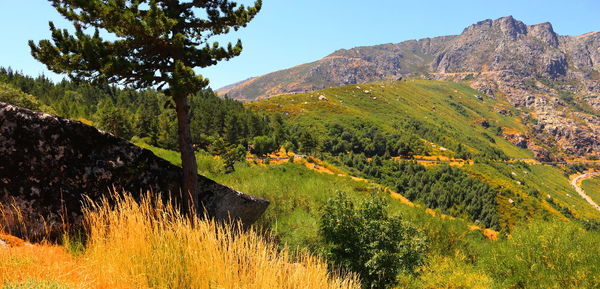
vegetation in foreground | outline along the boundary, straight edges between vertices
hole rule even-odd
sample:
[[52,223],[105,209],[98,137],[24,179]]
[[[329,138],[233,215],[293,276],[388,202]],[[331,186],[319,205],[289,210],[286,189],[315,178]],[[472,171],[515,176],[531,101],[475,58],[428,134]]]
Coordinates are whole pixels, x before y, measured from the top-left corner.
[[[515,224],[511,231],[505,231],[497,241],[490,241],[463,219],[456,219],[431,215],[422,207],[407,206],[389,196],[383,187],[348,177],[315,172],[300,164],[288,163],[267,166],[238,163],[235,171],[229,174],[222,173],[223,162],[208,155],[198,155],[200,168],[212,178],[251,194],[267,198],[272,201],[272,205],[257,225],[267,229],[271,228],[275,239],[279,240],[281,246],[309,250],[326,258],[333,264],[342,265],[332,255],[331,247],[335,245],[323,236],[322,223],[324,219],[334,220],[342,217],[354,220],[366,220],[360,209],[365,200],[381,198],[387,203],[389,215],[371,219],[373,225],[389,218],[402,220],[417,230],[416,234],[408,234],[408,242],[417,242],[423,237],[426,241],[424,250],[418,253],[422,261],[413,271],[404,269],[402,264],[394,268],[398,274],[392,284],[401,288],[597,288],[600,284],[591,277],[598,273],[600,262],[595,256],[600,252],[600,244],[594,241],[600,237],[600,231],[586,230],[577,219],[569,219],[552,210],[525,223]],[[467,167],[467,171],[476,170],[481,172],[480,178],[495,178],[495,185],[501,185],[520,194],[526,194],[526,188],[517,183],[531,184],[535,182],[540,191],[557,197],[556,202],[562,204],[564,189],[568,188],[568,183],[560,169],[549,166],[532,166],[521,164],[497,165],[480,163]],[[353,203],[339,210],[326,209],[329,199],[336,205],[338,192],[344,192],[346,197]],[[367,244],[378,236],[355,235],[337,238],[349,242]],[[149,147],[158,155],[167,159],[177,160],[176,152]],[[360,249],[366,252],[376,252],[386,246],[378,245]],[[581,272],[576,276],[565,277],[562,272]],[[395,251],[387,249],[375,256],[385,256]],[[355,232],[362,232],[368,229],[358,224]],[[379,262],[370,262],[370,266],[376,266]],[[500,261],[505,269],[498,268]],[[501,199],[504,204],[510,204],[505,199]],[[543,198],[542,193],[538,192],[538,197]]]
[[328,260],[334,265],[344,268],[361,276],[363,288],[388,288],[395,285],[397,275],[401,272],[413,275],[416,267],[423,264],[423,254],[426,248],[426,238],[409,222],[403,221],[399,216],[389,216],[383,199],[376,197],[371,200],[363,200],[359,206],[355,207],[354,203],[343,194],[339,194],[337,198],[330,199],[324,208],[320,228],[325,244]]
[[[210,221],[184,217],[175,208],[146,196],[139,203],[126,195],[111,201],[107,199],[88,207],[85,219],[89,229],[87,241],[84,248],[67,240],[65,248],[80,248],[70,252],[74,255],[65,254],[62,248],[44,246],[18,249],[0,249],[0,253],[4,258],[0,259],[0,280],[5,288],[22,288],[28,286],[47,288],[262,288],[321,288],[342,289],[359,288],[357,279],[352,275],[339,276],[328,273],[326,263],[320,259],[306,253],[297,252],[292,256],[288,250],[282,250],[252,230],[244,231],[237,225],[217,223]],[[43,253],[54,251],[59,258],[49,260]],[[44,264],[38,261],[46,258]]]
[[[166,288],[175,284],[192,284],[198,280],[186,275],[189,270],[203,268],[195,262],[212,265],[205,272],[220,282],[220,275],[252,277],[250,270],[270,270],[266,276],[276,276],[273,270],[292,271],[298,268],[307,271],[310,265],[296,265],[303,260],[313,260],[322,273],[297,272],[302,278],[299,287],[261,287],[266,288],[309,288],[306,281],[315,276],[325,276],[328,267],[338,271],[342,255],[333,259],[331,248],[336,243],[326,241],[322,234],[326,226],[320,224],[328,219],[332,221],[340,216],[356,225],[355,232],[367,232],[368,227],[375,228],[400,216],[408,226],[417,229],[415,233],[380,236],[389,241],[405,238],[407,242],[421,240],[424,250],[416,252],[421,261],[411,270],[401,264],[409,259],[393,260],[379,257],[401,256],[410,251],[403,250],[397,255],[384,244],[397,244],[392,242],[368,244],[379,237],[369,235],[337,236],[347,242],[354,240],[365,246],[356,249],[364,253],[373,252],[373,260],[367,268],[375,268],[386,260],[396,263],[397,276],[384,287],[362,287],[367,288],[490,288],[598,288],[599,283],[592,277],[600,274],[600,262],[597,258],[600,246],[597,242],[600,232],[586,231],[577,223],[556,218],[535,221],[515,227],[508,238],[503,236],[497,241],[486,240],[478,231],[471,231],[463,220],[434,217],[421,208],[406,206],[390,199],[383,201],[389,205],[389,217],[379,214],[369,214],[374,205],[360,205],[368,197],[377,197],[377,189],[370,184],[343,177],[313,172],[298,164],[241,167],[231,174],[219,174],[230,181],[244,182],[246,177],[259,179],[247,184],[246,191],[277,194],[259,183],[270,181],[278,190],[296,184],[297,193],[274,199],[274,212],[269,212],[258,228],[273,228],[274,235],[267,238],[278,243],[266,242],[263,233],[248,232],[244,237],[235,240],[223,235],[219,239],[211,238],[229,230],[210,222],[190,227],[189,219],[179,218],[167,205],[156,206],[147,201],[139,205],[128,199],[111,208],[107,206],[95,207],[88,215],[91,236],[85,246],[75,240],[66,242],[65,246],[37,245],[33,247],[0,248],[0,280],[5,288],[119,288]],[[340,206],[335,194],[337,185],[349,190],[348,198],[356,205]],[[242,271],[224,272],[231,264],[247,260]],[[201,164],[219,167],[220,159],[199,158]],[[331,265],[305,254],[306,250],[328,257]],[[261,288],[257,287],[244,287],[242,283],[225,283],[221,288]],[[320,206],[321,198],[326,201],[333,197],[328,210]],[[320,189],[318,197],[311,193],[310,187]],[[298,246],[287,250],[288,240]],[[334,233],[349,233],[330,226]],[[242,259],[233,258],[229,253],[245,257]],[[246,246],[255,251],[242,253]],[[313,288],[353,288],[349,287],[320,287]],[[337,182],[327,187],[328,180]],[[263,282],[260,286],[272,286]]]
[[[339,214],[357,225],[356,232],[365,232],[399,218],[417,231],[400,235],[386,234],[379,244],[378,236],[356,235],[344,238],[361,244],[360,253],[372,253],[372,261],[365,270],[377,268],[387,260],[395,264],[395,278],[387,277],[388,282],[378,288],[598,288],[598,282],[591,277],[599,274],[600,261],[596,258],[600,248],[597,242],[600,232],[585,229],[576,222],[547,215],[546,219],[518,225],[507,235],[501,235],[498,241],[487,240],[478,230],[471,230],[468,223],[461,219],[443,218],[429,214],[423,208],[404,205],[390,197],[381,186],[347,177],[315,172],[300,164],[288,163],[267,166],[238,163],[233,173],[223,174],[223,160],[208,155],[198,155],[199,168],[208,172],[210,177],[248,193],[269,198],[274,203],[267,213],[254,228],[259,232],[273,232],[265,237],[264,233],[252,233],[256,239],[274,241],[262,243],[274,251],[260,251],[267,256],[275,254],[291,262],[298,262],[307,251],[322,257],[319,265],[323,272],[338,272],[339,268],[352,268],[344,265],[342,255],[334,258],[332,249],[336,243],[324,237],[324,219],[335,220]],[[66,246],[41,246],[0,249],[0,279],[6,288],[28,288],[89,288],[94,284],[108,284],[121,288],[136,288],[151,279],[155,288],[187,279],[185,271],[195,266],[196,255],[192,254],[183,259],[174,257],[186,256],[188,250],[212,239],[201,239],[201,234],[170,219],[176,215],[163,214],[141,217],[128,210],[140,209],[150,212],[150,207],[131,204],[111,209],[106,207],[98,208],[95,219],[96,239],[90,238],[84,246],[75,241],[67,242]],[[395,260],[387,257],[405,255],[407,250],[396,253],[394,241],[403,238],[409,243],[421,240],[424,248],[416,253],[420,260],[415,267],[405,267],[403,259]],[[388,207],[389,214],[361,214],[361,203],[379,196]],[[355,208],[350,210],[350,205],[328,211],[324,206],[331,198],[334,205],[338,191],[344,192]],[[156,153],[168,159],[180,160],[176,152],[152,148]],[[154,217],[165,218],[171,222],[167,227],[155,221]],[[297,268],[280,262],[277,268]],[[330,226],[332,233],[344,232]],[[205,271],[211,274],[225,274],[219,271]],[[110,275],[122,269],[124,274]],[[218,262],[230,260],[221,256]],[[345,245],[337,243],[338,248],[343,249]],[[210,232],[219,231],[215,226]],[[119,210],[128,212],[118,215]],[[365,217],[378,215],[382,218]],[[160,267],[162,262],[169,267]],[[122,287],[116,286],[118,279]]]

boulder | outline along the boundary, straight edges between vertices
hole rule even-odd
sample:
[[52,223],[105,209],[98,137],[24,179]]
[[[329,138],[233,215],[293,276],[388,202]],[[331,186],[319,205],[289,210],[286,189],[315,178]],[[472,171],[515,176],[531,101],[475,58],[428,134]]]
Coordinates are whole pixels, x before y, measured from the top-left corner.
[[[42,231],[59,230],[65,223],[78,224],[81,220],[81,209],[84,196],[88,196],[93,200],[97,200],[103,195],[115,190],[119,192],[126,191],[138,196],[143,192],[151,191],[162,195],[165,200],[169,197],[176,201],[181,200],[181,189],[182,169],[156,156],[150,151],[136,146],[122,139],[82,123],[30,110],[0,102],[0,204],[15,204],[24,216],[44,221],[39,223],[40,228],[28,228],[40,234]],[[256,221],[266,209],[269,203],[267,200],[249,196],[199,175],[198,188],[201,200],[209,216],[219,220],[233,219],[239,220],[246,226]]]

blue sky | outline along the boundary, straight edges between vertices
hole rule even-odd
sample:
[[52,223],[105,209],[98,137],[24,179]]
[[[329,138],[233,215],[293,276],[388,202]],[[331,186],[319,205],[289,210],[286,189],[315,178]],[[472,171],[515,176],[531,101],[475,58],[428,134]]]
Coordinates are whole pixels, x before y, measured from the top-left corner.
[[[197,71],[211,80],[211,87],[216,88],[251,77],[319,59],[338,49],[358,46],[400,42],[406,40],[445,35],[458,34],[467,26],[481,20],[511,15],[529,25],[548,21],[552,23],[556,32],[562,35],[576,35],[600,30],[600,0],[573,0],[569,1],[545,0],[462,1],[422,0],[418,1],[366,0],[263,0],[263,10],[247,27],[220,40],[241,38],[245,46],[242,55],[227,62],[222,62],[215,66]],[[70,27],[54,10],[46,0],[0,0],[0,66],[9,67],[34,76],[44,73],[57,80],[62,78],[46,71],[44,66],[30,56],[27,41],[49,38],[48,21],[53,20],[60,28]],[[250,1],[238,1],[243,4]]]

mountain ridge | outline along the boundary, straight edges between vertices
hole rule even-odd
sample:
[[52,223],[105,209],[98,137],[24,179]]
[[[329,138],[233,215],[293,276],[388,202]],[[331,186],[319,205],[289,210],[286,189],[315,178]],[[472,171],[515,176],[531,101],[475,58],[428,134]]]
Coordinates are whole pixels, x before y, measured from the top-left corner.
[[227,96],[241,100],[251,100],[271,97],[276,95],[305,93],[324,88],[381,81],[398,80],[409,77],[468,82],[470,86],[490,96],[505,99],[513,106],[518,107],[523,120],[534,119],[537,124],[529,126],[538,143],[552,143],[558,152],[571,156],[600,156],[600,48],[600,33],[592,32],[576,36],[561,36],[556,33],[551,23],[546,22],[529,26],[509,16],[493,20],[489,19],[478,22],[465,28],[461,34],[403,41],[399,43],[357,47],[350,49],[340,49],[319,60],[263,75],[228,89]]

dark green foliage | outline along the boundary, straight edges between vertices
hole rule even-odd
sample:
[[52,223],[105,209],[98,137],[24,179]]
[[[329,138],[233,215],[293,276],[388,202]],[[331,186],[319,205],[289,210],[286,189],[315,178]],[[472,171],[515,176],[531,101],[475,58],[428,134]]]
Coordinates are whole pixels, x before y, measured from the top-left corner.
[[413,201],[421,202],[430,208],[437,208],[447,214],[462,217],[467,217],[490,228],[499,228],[498,204],[496,198],[497,191],[487,183],[469,176],[459,168],[443,165],[428,169],[416,162],[408,161],[387,160],[377,157],[370,161],[362,154],[351,154],[349,155],[341,155],[336,158],[336,162],[354,169],[361,176],[377,180],[381,184],[392,187],[399,193]]
[[573,174],[585,172],[589,167],[587,165],[583,164],[570,164],[572,165],[568,165],[565,171],[565,173],[564,175],[568,177],[569,176]]
[[274,139],[270,137],[264,136],[258,136],[254,138],[253,137],[252,143],[253,147],[252,152],[258,155],[263,156],[268,154],[274,151],[278,148],[276,143]]
[[[196,1],[188,2],[161,0],[151,1],[114,1],[92,0],[87,1],[69,0],[50,0],[55,9],[74,25],[75,33],[57,29],[51,21],[50,26],[53,40],[42,40],[37,44],[30,40],[32,55],[56,73],[65,73],[74,79],[93,81],[99,83],[119,83],[139,88],[168,85],[175,95],[179,91],[185,94],[194,93],[207,86],[207,80],[195,74],[192,68],[211,66],[222,60],[227,60],[240,54],[242,49],[241,40],[234,45],[229,43],[227,47],[221,47],[218,42],[208,42],[212,36],[230,33],[231,29],[237,30],[249,23],[260,10],[262,4],[260,0],[249,8],[231,1]],[[113,41],[107,41],[101,37],[101,31],[110,33],[116,37]],[[87,27],[95,30],[91,35],[86,34]]]
[[445,165],[435,167],[431,169],[425,169],[421,166],[410,162],[393,162],[387,169],[385,177],[387,182],[393,182],[397,192],[412,200],[424,203],[427,207],[440,209],[445,213],[456,216],[468,216],[476,222],[491,228],[499,228],[498,204],[496,198],[497,192],[489,184],[471,177],[458,168]]
[[175,113],[171,110],[162,110],[158,116],[158,130],[156,134],[156,139],[155,143],[160,147],[173,150],[177,150],[177,131],[176,118]]
[[223,159],[224,165],[224,173],[231,173],[235,171],[235,167],[234,166],[236,162],[241,162],[245,160],[246,153],[246,149],[243,145],[239,144],[238,145],[229,143],[225,141],[222,137],[216,137],[213,142],[210,146],[210,153],[215,156],[219,156]]
[[[504,161],[509,159],[507,155],[505,153],[498,149],[494,147],[488,146],[477,146],[480,150],[480,152],[474,155],[473,158],[477,160],[481,160],[485,161],[490,160],[504,160]],[[477,144],[478,142],[477,141],[473,141],[473,143]]]
[[363,201],[357,208],[345,195],[341,194],[335,199],[329,200],[325,207],[320,228],[323,237],[328,246],[328,259],[333,265],[359,274],[364,288],[391,288],[395,283],[397,274],[402,271],[412,273],[416,267],[422,264],[424,251],[426,246],[424,237],[410,224],[395,216],[390,216],[386,210],[386,205],[383,199],[377,198]]
[[464,149],[463,145],[459,143],[455,151],[455,155],[457,158],[464,159],[470,159],[472,156],[469,152]]
[[312,132],[309,130],[304,129],[306,130],[299,130],[299,132],[297,135],[298,150],[301,152],[306,153],[314,153],[318,148],[319,142],[316,135]]
[[581,222],[585,230],[589,231],[593,231],[600,232],[600,221],[592,219],[588,219],[590,220],[584,220]]
[[466,116],[468,115],[466,109],[460,104],[456,102],[449,102],[449,105],[460,114],[464,116]]
[[[92,121],[95,126],[126,139],[136,136],[144,139],[149,144],[172,150],[178,150],[177,135],[177,125],[175,112],[172,108],[173,104],[169,97],[162,93],[152,90],[137,91],[106,86],[102,87],[95,87],[88,84],[65,81],[55,84],[43,77],[33,78],[14,72],[10,69],[0,68],[0,81],[10,85],[0,87],[0,100],[33,109],[40,110],[73,119],[86,119]],[[218,97],[210,90],[203,90],[191,98],[191,130],[193,142],[197,148],[208,149],[215,139],[220,137],[230,144],[246,146],[254,137],[266,135],[274,139],[288,139],[287,125],[280,116],[267,117],[244,108],[242,103],[231,99]],[[22,92],[27,90],[31,95]]]
[[323,150],[336,155],[346,153],[362,153],[369,157],[376,156],[382,156],[387,154],[393,156],[411,156],[415,154],[426,154],[428,151],[423,142],[412,134],[408,133],[395,133],[393,134],[381,132],[377,127],[359,120],[355,120],[343,125],[337,124],[328,126],[328,133],[324,140],[323,146]]
[[211,144],[211,138],[222,137],[225,142],[231,144],[241,144],[245,146],[256,136],[271,135],[274,130],[272,127],[273,119],[261,115],[248,110],[238,101],[226,98],[218,98],[212,91],[206,90],[191,99],[192,116],[191,123],[191,127],[193,142],[203,148]]
[[96,112],[95,118],[98,124],[97,126],[99,129],[107,131],[117,136],[121,137],[125,139],[129,139],[133,136],[133,132],[131,127],[132,121],[130,118],[130,116],[124,108],[118,107],[111,103],[109,98],[106,100],[100,102],[98,110]]
[[240,145],[230,145],[225,147],[225,152],[220,156],[223,158],[224,164],[225,173],[230,173],[235,170],[234,165],[236,162],[240,162],[245,161],[246,150],[244,146]]

